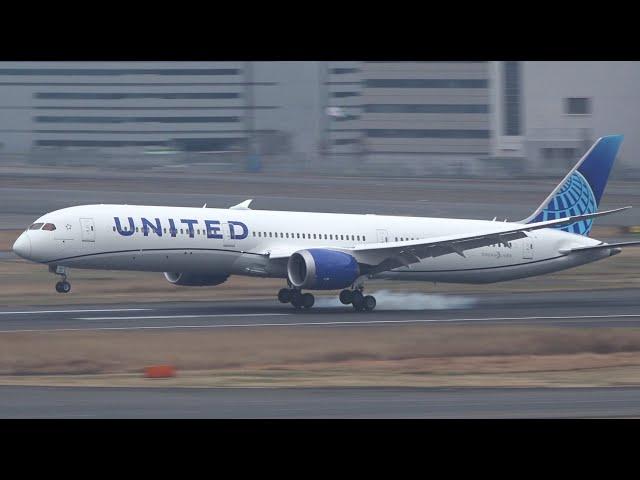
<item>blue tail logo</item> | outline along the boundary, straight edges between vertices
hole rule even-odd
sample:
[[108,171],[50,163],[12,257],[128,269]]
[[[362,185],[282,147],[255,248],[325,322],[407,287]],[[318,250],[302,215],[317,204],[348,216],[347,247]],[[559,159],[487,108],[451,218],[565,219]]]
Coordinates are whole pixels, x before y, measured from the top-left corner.
[[[601,137],[589,150],[578,163],[531,216],[521,222],[526,223],[531,223],[564,218],[577,215],[596,212],[606,186],[610,172],[623,139],[622,135]],[[555,228],[571,233],[588,236],[593,226],[593,219],[588,219],[568,225]]]

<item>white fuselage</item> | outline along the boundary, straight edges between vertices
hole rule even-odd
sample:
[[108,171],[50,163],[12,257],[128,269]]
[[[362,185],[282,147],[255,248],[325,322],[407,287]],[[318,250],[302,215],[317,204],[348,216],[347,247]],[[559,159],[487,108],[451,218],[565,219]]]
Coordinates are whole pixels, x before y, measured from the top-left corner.
[[[428,238],[472,232],[490,231],[497,225],[493,221],[411,217],[229,209],[120,205],[84,205],[55,211],[44,215],[35,222],[55,224],[55,231],[28,230],[23,233],[24,257],[36,262],[73,268],[124,270],[275,277],[286,278],[285,264],[270,259],[268,253],[284,249],[331,248],[347,248],[362,244]],[[610,250],[596,250],[563,254],[560,250],[597,245],[600,241],[554,229],[541,229],[527,233],[528,237],[513,241],[506,245],[495,245],[466,251],[464,256],[451,254],[425,259],[418,263],[378,274],[373,278],[469,283],[485,283],[509,280],[562,270],[611,256]]]

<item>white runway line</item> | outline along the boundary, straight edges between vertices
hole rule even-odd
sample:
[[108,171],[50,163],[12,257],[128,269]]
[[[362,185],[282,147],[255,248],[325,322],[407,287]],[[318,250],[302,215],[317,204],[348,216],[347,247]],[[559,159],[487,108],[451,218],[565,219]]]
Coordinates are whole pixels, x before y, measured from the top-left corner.
[[292,315],[287,313],[257,313],[255,314],[213,314],[171,315],[143,316],[109,317],[82,317],[74,318],[74,320],[140,320],[178,318],[205,318],[228,317],[247,317],[270,316],[281,316]]
[[[8,330],[0,330],[0,333],[26,333],[49,332],[92,331],[146,330],[189,329],[194,328],[198,329],[213,328],[247,328],[270,327],[317,326],[363,326],[420,323],[476,322],[531,320],[596,320],[610,318],[639,318],[640,314],[620,314],[618,315],[595,315],[573,316],[540,316],[518,317],[470,318],[435,319],[380,320],[362,321],[338,321],[316,322],[268,323],[240,324],[187,325],[134,326],[110,327],[66,328]],[[254,314],[238,314],[236,315],[257,316]],[[264,315],[290,315],[288,314],[260,314]],[[106,317],[110,320],[119,317]]]
[[149,311],[154,309],[148,308],[129,308],[127,309],[85,309],[63,310],[48,310],[26,311],[14,311],[8,312],[4,311],[0,312],[0,315],[30,314],[58,313],[87,313],[94,312],[92,313],[105,312],[115,312],[138,311]]

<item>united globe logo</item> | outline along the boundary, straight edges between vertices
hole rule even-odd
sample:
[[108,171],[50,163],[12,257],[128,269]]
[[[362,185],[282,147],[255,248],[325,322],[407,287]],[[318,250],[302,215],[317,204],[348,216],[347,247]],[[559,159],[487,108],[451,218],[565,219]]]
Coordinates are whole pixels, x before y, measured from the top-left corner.
[[[589,184],[582,174],[575,170],[547,206],[539,215],[539,221],[551,220],[589,213],[595,213],[597,209],[597,205],[595,196]],[[574,233],[582,235],[588,235],[592,227],[593,219],[587,219],[568,225],[556,228],[570,233]]]

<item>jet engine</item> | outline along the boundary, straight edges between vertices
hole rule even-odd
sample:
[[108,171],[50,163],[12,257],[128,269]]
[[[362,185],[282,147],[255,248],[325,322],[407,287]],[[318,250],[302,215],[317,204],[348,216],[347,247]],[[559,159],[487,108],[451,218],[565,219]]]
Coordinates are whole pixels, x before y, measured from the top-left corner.
[[188,273],[170,272],[164,272],[164,275],[167,281],[175,285],[186,286],[210,286],[222,284],[228,279],[229,275],[213,275]]
[[323,290],[331,290],[344,288],[352,284],[360,274],[360,268],[354,257],[343,252],[325,249],[309,249],[298,251],[291,255],[288,261],[287,268],[288,279],[294,287],[301,288]]

